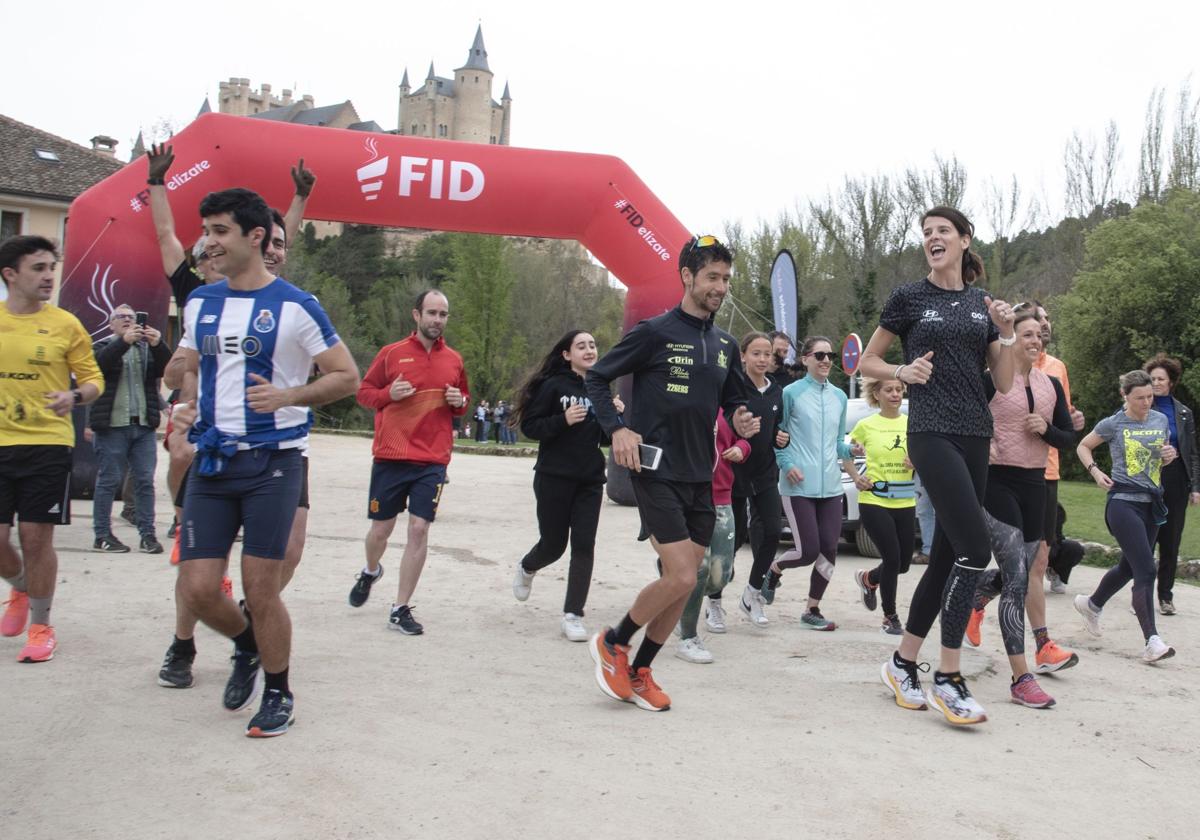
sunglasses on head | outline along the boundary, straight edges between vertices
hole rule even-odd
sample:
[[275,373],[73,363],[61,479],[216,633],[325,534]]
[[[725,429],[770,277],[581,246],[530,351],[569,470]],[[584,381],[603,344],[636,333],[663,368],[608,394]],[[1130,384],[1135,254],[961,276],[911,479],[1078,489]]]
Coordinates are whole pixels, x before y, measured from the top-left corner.
[[807,354],[820,362],[829,361],[834,358],[834,353],[827,351],[817,351]]
[[685,247],[685,255],[689,253],[694,249],[711,247],[720,244],[719,240],[713,235],[694,235]]

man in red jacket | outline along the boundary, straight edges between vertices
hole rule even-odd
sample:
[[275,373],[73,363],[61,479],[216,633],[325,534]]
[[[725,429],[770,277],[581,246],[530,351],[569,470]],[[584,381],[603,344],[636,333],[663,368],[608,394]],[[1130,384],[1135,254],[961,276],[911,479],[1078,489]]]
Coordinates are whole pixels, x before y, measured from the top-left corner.
[[366,602],[372,586],[382,575],[381,559],[399,513],[408,510],[408,538],[401,561],[397,596],[390,613],[389,627],[409,635],[421,635],[424,627],[414,619],[409,603],[425,563],[429,525],[434,520],[453,446],[453,417],[465,415],[469,400],[467,378],[461,355],[447,346],[442,336],[450,312],[447,297],[438,290],[426,290],[418,296],[412,313],[417,329],[408,337],[381,349],[361,383],[356,397],[362,406],[376,411],[368,515],[372,525],[365,539],[366,566],[359,574],[349,596],[350,605],[357,608]]

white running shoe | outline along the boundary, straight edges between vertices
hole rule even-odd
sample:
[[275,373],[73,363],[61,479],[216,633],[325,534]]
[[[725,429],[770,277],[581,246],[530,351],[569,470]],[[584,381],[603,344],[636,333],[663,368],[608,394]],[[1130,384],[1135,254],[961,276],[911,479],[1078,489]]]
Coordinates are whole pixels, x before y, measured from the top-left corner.
[[770,623],[765,615],[764,602],[761,592],[748,585],[739,601],[739,607],[742,613],[757,627],[765,627]]
[[1147,642],[1146,646],[1143,653],[1143,658],[1147,663],[1151,663],[1174,656],[1175,652],[1174,648],[1169,646],[1157,635],[1152,635]]
[[1050,591],[1055,594],[1067,594],[1066,584],[1062,581],[1057,572],[1053,569],[1047,568],[1046,573]]
[[678,645],[675,654],[677,658],[695,664],[711,664],[714,660],[712,655],[697,636],[682,640]]
[[919,671],[928,669],[928,664],[919,665],[914,663],[907,667],[896,665],[894,656],[890,656],[881,668],[881,681],[893,692],[896,704],[902,708],[913,710],[923,710],[927,708],[926,699],[921,687]]
[[525,602],[530,597],[534,574],[526,573],[520,561],[516,567],[512,587],[514,596],[519,601]]
[[715,600],[710,598],[706,612],[706,626],[711,633],[718,634],[723,634],[727,632],[725,620],[725,613],[720,599]]
[[1074,608],[1082,617],[1087,631],[1092,635],[1098,637],[1102,635],[1102,630],[1100,624],[1101,611],[1094,610],[1091,604],[1088,596],[1080,594],[1075,597],[1073,603]]
[[956,725],[968,725],[981,723],[987,720],[985,710],[972,696],[961,674],[939,680],[945,675],[935,673],[933,683],[928,692],[929,703],[943,713],[949,723]]
[[563,635],[569,640],[573,642],[584,642],[588,640],[589,635],[582,622],[581,617],[571,613],[565,613],[562,619],[561,626]]

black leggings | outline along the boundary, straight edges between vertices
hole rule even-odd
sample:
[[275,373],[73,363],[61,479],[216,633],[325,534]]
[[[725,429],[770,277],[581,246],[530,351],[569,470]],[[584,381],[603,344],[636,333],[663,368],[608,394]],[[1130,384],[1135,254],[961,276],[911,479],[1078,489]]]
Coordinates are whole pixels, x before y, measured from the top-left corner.
[[990,468],[985,497],[985,513],[993,552],[1000,568],[981,575],[976,588],[984,599],[1000,594],[999,621],[1007,655],[1014,656],[1024,654],[1025,628],[1025,606],[1029,569],[1040,545],[1044,530],[1046,485],[1043,468],[1033,469],[997,465]]
[[906,627],[907,632],[921,638],[926,638],[940,610],[942,646],[952,649],[960,648],[973,604],[977,579],[990,560],[990,543],[982,506],[986,489],[990,439],[985,437],[958,436],[931,432],[908,433],[909,456],[934,507],[937,522],[929,563],[914,592]]
[[603,483],[583,483],[570,479],[536,472],[533,483],[540,538],[520,563],[526,572],[533,573],[553,563],[560,558],[570,541],[571,557],[563,612],[582,616],[589,591],[594,560],[594,548],[602,499]]
[[1167,522],[1160,527],[1157,535],[1158,557],[1157,590],[1159,599],[1173,601],[1173,588],[1176,576],[1180,545],[1188,508],[1190,489],[1184,464],[1179,458],[1162,468],[1161,478],[1165,501],[1168,511]]
[[[782,502],[777,486],[769,485],[764,489],[745,498],[737,497],[733,499],[735,527],[741,529],[740,536],[735,537],[739,546],[748,539],[752,552],[753,560],[748,582],[753,589],[760,589],[777,552],[782,530]],[[746,524],[747,504],[749,509],[749,525]]]
[[1156,571],[1153,550],[1158,528],[1149,502],[1136,502],[1109,497],[1105,511],[1105,520],[1110,532],[1116,539],[1122,551],[1121,561],[1106,572],[1090,599],[1094,608],[1103,608],[1107,601],[1128,583],[1133,580],[1133,605],[1145,639],[1157,634],[1153,605],[1154,584]]
[[914,542],[915,505],[901,508],[890,508],[875,504],[864,504],[860,502],[859,509],[861,521],[871,539],[879,549],[882,562],[868,573],[869,582],[880,587],[881,603],[884,616],[896,615],[896,598],[898,583],[898,575],[908,572],[913,552]]

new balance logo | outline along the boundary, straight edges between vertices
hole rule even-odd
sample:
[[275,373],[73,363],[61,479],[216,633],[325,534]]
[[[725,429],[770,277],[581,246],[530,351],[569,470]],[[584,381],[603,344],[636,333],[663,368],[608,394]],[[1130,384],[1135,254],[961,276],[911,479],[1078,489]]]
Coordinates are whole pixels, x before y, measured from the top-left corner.
[[218,316],[214,314],[208,314],[202,316],[198,322],[203,325],[211,324],[217,322]]
[[273,471],[272,476],[274,478],[283,478],[283,471],[278,469]]

